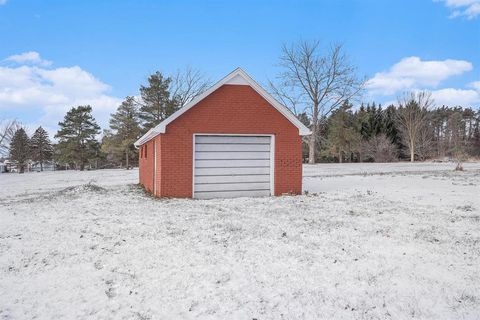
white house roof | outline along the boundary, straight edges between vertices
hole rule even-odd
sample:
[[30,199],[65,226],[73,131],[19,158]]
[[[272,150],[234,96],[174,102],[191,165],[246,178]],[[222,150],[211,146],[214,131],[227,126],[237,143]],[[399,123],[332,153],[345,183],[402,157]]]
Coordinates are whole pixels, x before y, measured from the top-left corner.
[[201,94],[196,97],[186,105],[178,110],[155,127],[150,130],[135,142],[135,146],[139,146],[150,140],[159,134],[165,133],[167,125],[172,122],[184,113],[193,107],[209,95],[225,84],[232,85],[248,85],[252,88],[265,99],[282,114],[294,125],[299,129],[299,134],[303,136],[311,133],[309,129],[285,106],[280,103],[256,82],[244,71],[239,67]]

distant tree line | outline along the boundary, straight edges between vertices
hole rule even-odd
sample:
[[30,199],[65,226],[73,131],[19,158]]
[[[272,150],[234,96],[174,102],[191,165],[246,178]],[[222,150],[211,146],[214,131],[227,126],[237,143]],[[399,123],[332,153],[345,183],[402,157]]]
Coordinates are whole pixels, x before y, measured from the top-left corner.
[[[320,120],[320,138],[316,143],[317,155],[316,162],[389,162],[401,160],[414,160],[441,159],[447,157],[461,162],[470,157],[480,157],[480,111],[469,107],[450,107],[428,108],[419,104],[425,101],[427,93],[408,94],[408,98],[397,106],[391,105],[383,107],[374,103],[362,104],[356,109],[347,101],[329,115]],[[308,159],[308,146],[306,142],[303,149],[304,159]],[[302,118],[306,125],[311,126],[308,118],[302,113]]]

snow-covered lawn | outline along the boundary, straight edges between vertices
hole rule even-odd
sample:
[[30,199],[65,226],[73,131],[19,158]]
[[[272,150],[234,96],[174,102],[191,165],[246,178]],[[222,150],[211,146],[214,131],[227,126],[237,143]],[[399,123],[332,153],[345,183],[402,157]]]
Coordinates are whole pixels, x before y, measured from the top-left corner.
[[480,319],[480,164],[468,164],[465,172],[452,172],[453,164],[357,164],[305,166],[304,188],[308,195],[292,197],[250,198],[208,200],[152,199],[136,186],[138,171],[110,170],[83,172],[59,172],[0,175],[0,319],[240,319]]

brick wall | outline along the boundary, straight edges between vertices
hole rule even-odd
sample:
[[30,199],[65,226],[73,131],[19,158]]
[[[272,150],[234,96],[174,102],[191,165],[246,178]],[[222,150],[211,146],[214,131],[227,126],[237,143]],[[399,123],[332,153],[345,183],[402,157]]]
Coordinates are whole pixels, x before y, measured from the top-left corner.
[[[144,186],[147,191],[152,192],[154,191],[153,184],[153,179],[154,175],[153,174],[154,164],[153,159],[154,161],[154,138],[143,145],[141,147],[139,151],[139,183]],[[159,139],[158,135],[155,139]],[[145,154],[145,147],[146,149],[146,157]]]
[[[240,85],[224,85],[203,100],[167,126],[166,133],[156,137],[157,149],[157,175],[156,196],[171,197],[192,197],[192,171],[193,133],[256,134],[275,134],[275,195],[280,195],[286,193],[300,194],[302,190],[301,138],[296,127],[264,99],[252,87]],[[148,147],[148,159],[140,158],[140,183],[144,185],[147,190],[153,191],[153,139],[147,143]]]

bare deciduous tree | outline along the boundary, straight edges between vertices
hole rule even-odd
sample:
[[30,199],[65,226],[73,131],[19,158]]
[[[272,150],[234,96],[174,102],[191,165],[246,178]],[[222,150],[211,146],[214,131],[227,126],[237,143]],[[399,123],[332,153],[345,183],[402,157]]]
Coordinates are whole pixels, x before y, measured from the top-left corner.
[[200,71],[189,66],[182,70],[177,70],[176,74],[172,77],[172,81],[169,89],[171,95],[175,100],[179,107],[182,107],[192,100],[198,95],[202,93],[210,87],[211,81]]
[[414,162],[417,149],[423,141],[425,137],[423,135],[425,132],[425,128],[428,123],[428,110],[435,104],[431,97],[431,93],[424,91],[421,92],[413,92],[404,94],[404,96],[398,99],[399,108],[397,114],[397,120],[400,132],[404,143],[407,147],[410,154],[410,161]]
[[312,133],[309,138],[309,163],[315,163],[316,157],[316,147],[320,129],[319,121],[341,105],[344,101],[351,100],[364,88],[365,80],[357,77],[355,67],[349,62],[347,57],[343,52],[342,45],[331,45],[326,52],[322,52],[318,41],[301,41],[290,46],[283,45],[279,64],[283,71],[277,76],[281,83],[271,89],[277,98],[292,109],[295,113],[299,112],[297,106],[302,105],[311,118],[311,127]]
[[455,170],[459,171],[463,171],[463,163],[467,156],[466,152],[465,139],[465,125],[463,117],[461,113],[457,111],[450,115],[448,120],[448,124],[449,130],[451,134],[450,140],[451,146],[451,152],[455,159],[457,164]]
[[0,156],[4,156],[8,154],[9,152],[10,144],[14,134],[17,130],[21,128],[21,125],[15,120],[0,120]]
[[298,118],[301,112],[302,111],[298,109],[302,106],[303,99],[302,94],[298,92],[287,83],[283,82],[276,84],[271,81],[270,80],[268,84],[270,91],[270,93],[273,94],[278,101],[285,106],[287,106]]
[[[415,149],[415,152],[420,160],[423,161],[430,158],[433,154],[433,135],[432,128],[428,126],[428,123],[420,130],[419,136],[417,140],[417,145]],[[428,122],[428,118],[427,121]]]
[[369,140],[364,142],[362,146],[362,154],[367,160],[371,159],[376,162],[393,162],[398,160],[396,147],[384,133],[378,135],[373,137]]

